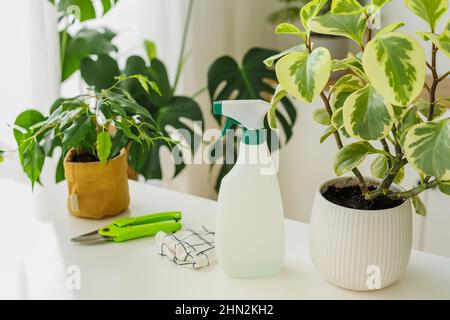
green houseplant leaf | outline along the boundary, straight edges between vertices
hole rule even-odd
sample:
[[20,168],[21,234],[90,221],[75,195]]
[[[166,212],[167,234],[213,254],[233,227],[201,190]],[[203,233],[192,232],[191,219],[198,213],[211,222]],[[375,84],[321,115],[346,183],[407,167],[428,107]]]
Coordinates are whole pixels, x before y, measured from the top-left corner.
[[331,120],[329,115],[326,109],[324,108],[320,108],[315,110],[314,109],[313,116],[314,121],[321,125],[328,126],[331,124]]
[[[49,0],[50,3],[57,5],[58,11],[62,12],[66,15],[75,15],[77,19],[82,22],[88,20],[95,19],[97,16],[93,1],[91,0]],[[119,0],[101,0],[99,2],[101,6],[103,15],[107,13]]]
[[370,154],[378,153],[379,151],[376,149],[369,143],[365,141],[360,141],[348,145],[339,150],[339,151],[336,155],[333,166],[335,172],[339,177],[345,173],[350,171],[359,165]]
[[416,213],[424,217],[427,215],[427,210],[425,205],[419,196],[416,196],[412,198],[412,202]]
[[394,123],[394,112],[391,105],[384,102],[384,98],[375,91],[370,85],[351,94],[345,101],[343,108],[343,117],[345,129],[352,137],[364,140],[378,140],[387,136],[391,130]]
[[88,85],[95,87],[96,90],[106,89],[112,86],[116,81],[115,77],[118,77],[120,74],[120,70],[117,63],[113,58],[108,55],[99,55],[96,60],[90,57],[84,58],[81,62],[80,70],[82,77]]
[[42,148],[36,140],[34,140],[27,144],[23,151],[22,156],[22,164],[24,171],[27,175],[32,183],[33,188],[35,184],[39,179],[40,174],[44,163],[45,156],[44,152]]
[[306,31],[307,35],[308,38],[309,36],[311,31],[309,25],[309,21],[317,16],[327,2],[327,0],[312,0],[303,6],[300,12],[300,16],[302,24]]
[[409,130],[406,136],[405,143],[405,154],[410,164],[414,167],[421,173],[428,176],[434,176],[443,180],[450,180],[450,117],[443,120],[434,122],[427,122],[416,125]]
[[363,39],[364,33],[366,29],[366,21],[363,15],[359,14],[342,14],[336,15],[329,13],[314,18],[308,21],[309,28],[313,31],[320,34],[333,35],[346,37],[354,41],[361,46],[363,45]]
[[355,0],[332,0],[331,9],[332,14],[353,14],[362,12],[363,8],[359,2]]
[[279,60],[276,65],[276,74],[279,81],[283,88],[296,98],[309,102],[312,102],[322,91],[328,82],[331,71],[331,57],[329,51],[324,48],[316,48],[310,53],[306,52],[290,53]]
[[445,26],[444,29],[440,35],[437,35],[433,33],[428,32],[422,33],[423,38],[426,40],[430,40],[445,54],[450,57],[450,19]]
[[[385,155],[381,154],[375,158],[371,165],[371,172],[373,177],[376,178],[381,179],[385,178],[388,173],[389,167],[389,160]],[[404,171],[404,167],[402,167],[399,171],[394,179],[395,184],[396,183],[400,183],[403,179],[405,174]]]
[[80,68],[81,61],[85,58],[94,55],[96,56],[101,55],[107,55],[118,50],[111,42],[115,35],[113,32],[108,29],[104,29],[101,31],[83,28],[72,36],[70,34],[62,32],[61,35],[61,44],[65,40],[65,46],[61,45],[61,80],[64,81],[69,78],[72,74]]
[[407,7],[416,15],[423,19],[430,27],[434,32],[436,25],[440,18],[444,15],[448,8],[448,0],[404,0]]
[[302,31],[296,26],[292,24],[288,23],[282,23],[278,25],[277,25],[275,30],[275,34],[285,34],[298,36],[303,39],[306,39],[306,33],[303,31]]
[[396,32],[377,37],[368,43],[362,57],[362,61],[365,73],[369,79],[371,84],[376,90],[380,94],[385,98],[386,102],[398,105],[405,106],[415,99],[422,91],[425,80],[425,65],[426,63],[424,51],[418,42],[410,36],[405,34]]
[[97,155],[101,164],[103,164],[106,162],[110,155],[110,153],[112,146],[110,135],[105,131],[101,131],[97,136],[97,140],[96,145]]

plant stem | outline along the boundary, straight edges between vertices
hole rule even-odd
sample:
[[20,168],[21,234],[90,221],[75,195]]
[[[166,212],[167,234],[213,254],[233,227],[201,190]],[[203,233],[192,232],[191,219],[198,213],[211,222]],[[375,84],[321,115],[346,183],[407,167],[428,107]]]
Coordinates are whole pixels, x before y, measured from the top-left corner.
[[421,184],[416,187],[406,191],[402,192],[396,192],[392,191],[388,192],[387,196],[392,199],[408,199],[414,197],[418,195],[422,192],[428,189],[431,189],[439,185],[439,181],[440,180],[436,179],[435,180]]
[[[353,173],[357,179],[360,187],[363,194],[368,192],[369,191],[365,181],[364,178],[359,170],[355,167],[352,171]],[[326,96],[323,91],[319,94],[322,99],[326,109],[331,119],[333,113],[331,107],[329,100]],[[338,147],[338,149],[342,149],[343,145],[342,140],[340,136],[339,131],[335,131],[333,135],[334,135],[335,140]]]
[[432,55],[431,70],[433,78],[433,81],[431,86],[430,89],[429,99],[430,107],[427,119],[428,121],[432,121],[434,117],[435,104],[436,96],[437,84],[438,86],[439,79],[436,68],[436,60],[437,48],[434,43],[432,46]]
[[446,77],[450,75],[450,71],[447,71],[446,73],[436,80],[439,82],[443,81]]
[[183,66],[183,62],[184,58],[186,44],[189,31],[190,21],[191,20],[193,4],[194,0],[189,0],[188,8],[184,27],[182,41],[181,47],[180,49],[178,61],[176,75],[174,84],[172,90],[173,93],[175,93],[181,74]]

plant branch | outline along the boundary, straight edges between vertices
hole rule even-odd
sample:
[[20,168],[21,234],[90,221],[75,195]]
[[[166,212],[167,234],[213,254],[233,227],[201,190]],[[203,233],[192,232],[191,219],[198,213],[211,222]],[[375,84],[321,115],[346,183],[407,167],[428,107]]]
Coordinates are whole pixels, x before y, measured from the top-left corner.
[[429,101],[430,107],[427,119],[429,121],[433,120],[434,116],[435,107],[436,95],[437,86],[439,81],[439,78],[437,73],[436,64],[437,59],[436,58],[438,49],[434,43],[432,45],[432,56],[431,69],[433,80],[432,84],[430,88]]
[[443,81],[446,77],[450,75],[450,71],[447,71],[446,73],[436,80],[439,82]]
[[422,192],[428,189],[431,189],[439,185],[439,181],[440,180],[436,179],[435,180],[421,184],[416,187],[406,191],[400,192],[389,191],[387,194],[388,197],[392,199],[408,199],[414,197],[418,195]]
[[[362,192],[362,193],[366,193],[368,192],[368,188],[363,176],[360,171],[356,168],[355,167],[352,171],[355,176],[357,179]],[[320,96],[331,119],[333,113],[331,107],[329,100],[326,96],[324,92],[321,92]],[[336,131],[333,133],[338,149],[342,149],[343,145],[342,140],[340,136],[339,131]]]
[[176,74],[175,81],[173,87],[172,92],[175,93],[181,74],[183,66],[183,62],[184,58],[186,44],[189,31],[190,21],[191,20],[193,4],[194,0],[189,0],[188,8],[183,33],[181,48],[180,49],[178,61]]

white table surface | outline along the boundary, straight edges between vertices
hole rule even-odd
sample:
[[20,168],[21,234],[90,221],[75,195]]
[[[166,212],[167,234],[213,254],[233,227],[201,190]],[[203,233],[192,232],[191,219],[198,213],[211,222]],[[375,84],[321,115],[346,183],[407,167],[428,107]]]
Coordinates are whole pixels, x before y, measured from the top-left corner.
[[[450,299],[450,259],[421,252],[413,251],[410,263],[403,277],[395,284],[382,290],[363,293],[348,291],[334,286],[322,280],[311,263],[308,248],[308,225],[286,219],[286,260],[282,271],[275,277],[260,279],[228,279],[217,265],[197,271],[176,266],[159,255],[153,238],[145,238],[122,243],[107,243],[86,246],[70,243],[69,238],[93,230],[113,220],[94,221],[75,218],[69,215],[65,206],[67,186],[63,183],[31,194],[30,187],[6,180],[0,180],[0,195],[2,204],[0,240],[0,298],[110,299],[327,299],[398,299],[421,298]],[[214,229],[216,202],[130,181],[131,206],[124,215],[138,216],[158,211],[173,210],[182,210],[185,226],[204,226]],[[81,274],[81,289],[67,289],[69,266],[79,266]]]

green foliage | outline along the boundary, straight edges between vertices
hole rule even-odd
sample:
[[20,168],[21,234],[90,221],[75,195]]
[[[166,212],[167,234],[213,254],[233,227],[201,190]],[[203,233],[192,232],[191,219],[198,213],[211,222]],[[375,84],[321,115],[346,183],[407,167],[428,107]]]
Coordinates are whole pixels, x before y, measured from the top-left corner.
[[49,0],[49,2],[56,6],[62,17],[68,17],[73,16],[81,22],[88,20],[94,19],[99,16],[107,13],[119,0],[101,0],[100,2],[102,11],[97,13],[95,9],[94,0]]
[[104,29],[100,31],[83,28],[72,36],[66,32],[61,32],[60,37],[61,44],[65,44],[61,48],[61,65],[62,69],[61,80],[64,81],[80,68],[81,61],[85,58],[93,56],[97,57],[103,55],[107,55],[118,50],[111,42],[116,34],[108,29]]
[[435,31],[436,25],[440,18],[444,15],[448,8],[448,0],[404,0],[405,3],[409,10],[410,10],[416,15],[423,19],[430,27],[433,33]]
[[[197,103],[191,98],[182,96],[175,96],[164,64],[156,58],[152,58],[150,63],[146,62],[141,56],[132,56],[127,59],[124,70],[120,70],[117,61],[110,56],[101,56],[96,60],[89,58],[83,59],[80,70],[82,77],[87,83],[98,91],[107,87],[123,74],[126,78],[120,85],[136,103],[130,105],[128,100],[121,98],[116,100],[113,108],[129,109],[152,118],[164,136],[169,136],[168,127],[186,131],[187,138],[195,137],[189,144],[192,155],[198,146],[194,143],[197,135],[194,131],[192,125],[185,124],[181,119],[187,119],[193,122],[199,122],[203,119],[201,110]],[[171,141],[159,140],[147,148],[143,148],[140,144],[133,144],[130,148],[130,165],[146,179],[162,179],[162,174],[160,160],[160,148],[173,148]],[[186,167],[184,163],[175,164],[175,177]],[[126,132],[129,139],[134,139],[134,134]]]
[[38,182],[46,157],[52,157],[54,149],[58,147],[62,149],[62,153],[58,166],[56,180],[59,181],[63,178],[62,161],[70,149],[74,149],[77,154],[87,154],[103,163],[118,155],[121,149],[136,144],[145,149],[151,148],[156,142],[162,140],[170,143],[169,139],[159,130],[150,114],[143,108],[137,104],[121,86],[124,82],[136,77],[134,76],[117,81],[109,88],[66,99],[62,98],[57,100],[50,110],[50,114],[46,116],[34,110],[27,110],[23,112],[16,118],[14,132],[23,169],[33,185]]
[[[412,36],[396,31],[405,25],[400,21],[384,27],[376,33],[371,29],[375,15],[391,0],[372,0],[366,6],[353,0],[331,0],[331,10],[325,13],[319,13],[323,2],[316,0],[305,3],[300,19],[306,31],[305,38],[297,47],[304,46],[302,50],[289,50],[274,59],[269,59],[269,65],[278,60],[275,66],[280,87],[272,101],[272,107],[269,112],[269,121],[276,110],[280,96],[285,97],[289,95],[310,102],[320,96],[325,108],[314,111],[313,120],[328,127],[320,139],[321,143],[333,135],[339,149],[334,161],[334,170],[338,176],[353,170],[364,195],[368,200],[384,195],[397,199],[411,199],[417,212],[425,216],[426,210],[418,195],[425,190],[437,186],[445,194],[450,194],[450,118],[443,118],[447,111],[446,103],[450,100],[448,96],[439,97],[436,90],[439,85],[450,73],[438,74],[436,54],[440,51],[450,57],[450,22],[447,22],[443,30],[436,30],[437,23],[448,8],[448,0],[405,0],[406,7],[426,22],[430,28],[429,32],[419,32],[422,39],[433,42],[432,60],[427,62],[423,47]],[[309,58],[324,48],[314,48],[309,31],[323,34],[348,37],[359,45],[361,51],[356,54],[349,53],[345,59],[331,61],[331,73],[340,72],[335,84],[327,88],[330,71],[324,67],[323,60]],[[417,186],[403,192],[391,191],[391,183],[400,183],[404,177],[407,163],[418,172],[421,181]],[[378,154],[371,166],[372,176],[383,180],[375,190],[369,190],[367,183],[357,168],[371,154]],[[340,135],[351,137],[358,141],[344,146]],[[425,83],[426,67],[431,70],[432,80]],[[369,144],[373,140],[379,140],[383,148],[378,149]],[[299,32],[289,25],[281,24],[279,29]],[[425,87],[429,95],[428,99],[418,98]],[[317,81],[318,75],[327,81]]]

